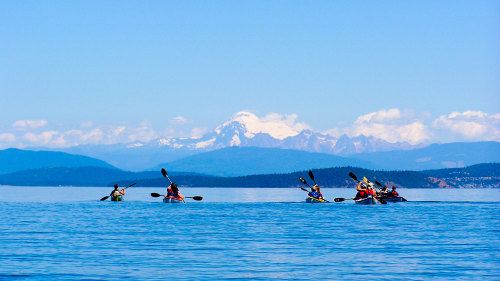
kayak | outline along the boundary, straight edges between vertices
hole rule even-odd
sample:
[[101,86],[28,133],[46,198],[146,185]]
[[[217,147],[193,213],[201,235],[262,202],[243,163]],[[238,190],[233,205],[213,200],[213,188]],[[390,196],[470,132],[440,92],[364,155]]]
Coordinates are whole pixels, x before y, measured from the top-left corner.
[[172,197],[166,197],[168,198],[164,198],[163,201],[165,203],[183,203],[185,202],[181,199],[179,199]]
[[326,200],[319,198],[309,197],[305,199],[305,202],[308,203],[325,203],[328,201],[324,201]]
[[390,197],[386,198],[383,198],[384,201],[389,202],[400,202],[404,201],[403,198],[404,197]]
[[112,196],[110,200],[113,201],[123,201],[123,200],[122,196]]
[[379,201],[374,198],[373,196],[369,196],[369,197],[359,199],[355,200],[354,200],[356,204],[369,205],[375,204],[379,204]]

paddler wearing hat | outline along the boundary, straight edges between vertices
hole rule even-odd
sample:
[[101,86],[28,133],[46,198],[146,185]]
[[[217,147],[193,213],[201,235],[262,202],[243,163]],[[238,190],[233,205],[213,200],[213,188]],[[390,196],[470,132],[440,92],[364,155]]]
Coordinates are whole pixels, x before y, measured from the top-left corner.
[[320,190],[320,188],[318,184],[316,184],[312,187],[311,188],[311,192],[309,193],[309,197],[310,196],[317,199],[324,199],[322,194]]
[[355,197],[354,198],[355,200],[368,197],[369,195],[369,180],[365,177],[363,177],[363,180],[359,182],[356,188],[357,192],[358,191]]

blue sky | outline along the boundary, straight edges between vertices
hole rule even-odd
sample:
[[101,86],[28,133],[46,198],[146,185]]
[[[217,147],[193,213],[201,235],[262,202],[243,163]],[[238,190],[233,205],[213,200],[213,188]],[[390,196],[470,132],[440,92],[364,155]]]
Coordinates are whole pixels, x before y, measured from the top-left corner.
[[[281,114],[286,121],[291,116],[315,130],[334,134],[364,132],[379,137],[402,134],[391,141],[405,140],[404,135],[425,126],[427,136],[414,137],[415,141],[500,140],[500,51],[500,1],[0,1],[0,113],[0,147],[18,146],[22,143],[47,144],[47,137],[55,145],[56,137],[68,132],[76,138],[83,137],[97,128],[104,134],[115,134],[108,142],[151,139],[161,136],[173,137],[197,134],[213,129],[240,111],[251,111],[263,119],[270,114]],[[361,121],[368,127],[355,128]]]

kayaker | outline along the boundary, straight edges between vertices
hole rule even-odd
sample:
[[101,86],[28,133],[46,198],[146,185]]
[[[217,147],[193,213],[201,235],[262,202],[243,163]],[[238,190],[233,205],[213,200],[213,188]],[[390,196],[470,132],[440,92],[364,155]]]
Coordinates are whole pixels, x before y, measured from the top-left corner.
[[380,188],[377,194],[378,197],[382,198],[386,198],[388,193],[388,188],[384,186],[385,187]]
[[311,189],[311,193],[310,191],[309,196],[317,199],[324,199],[322,193],[320,192],[320,188],[316,183]]
[[354,196],[355,201],[357,199],[365,198],[368,197],[368,185],[366,177],[365,179],[364,177],[363,181],[360,181],[356,189],[358,191],[355,197]]
[[118,185],[116,184],[114,185],[114,189],[110,194],[110,196],[115,197],[120,197],[124,195],[125,195],[125,189],[118,190]]
[[368,185],[367,191],[368,195],[375,196],[376,196],[376,193],[374,184],[370,182]]
[[165,198],[172,198],[180,200],[184,199],[184,195],[183,197],[179,192],[179,188],[178,190],[177,184],[173,183],[167,187],[167,192],[165,196]]
[[392,197],[399,197],[399,195],[397,191],[396,192],[396,188],[397,187],[393,186],[391,192],[388,194]]

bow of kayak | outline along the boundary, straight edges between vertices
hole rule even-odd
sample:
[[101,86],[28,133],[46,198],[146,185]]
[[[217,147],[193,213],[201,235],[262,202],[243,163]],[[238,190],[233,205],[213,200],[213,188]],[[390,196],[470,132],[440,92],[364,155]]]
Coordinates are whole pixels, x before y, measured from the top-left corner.
[[366,205],[370,205],[377,204],[380,202],[373,197],[374,196],[370,196],[368,197],[359,199],[355,200],[354,200],[356,204]]
[[110,200],[113,201],[123,201],[123,198],[120,196],[112,196]]

